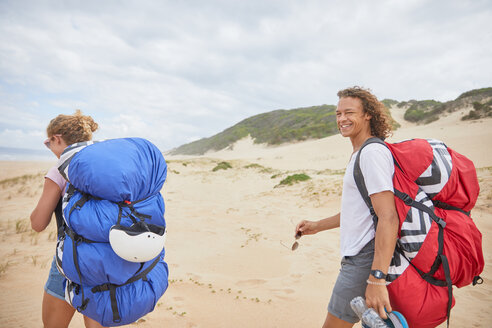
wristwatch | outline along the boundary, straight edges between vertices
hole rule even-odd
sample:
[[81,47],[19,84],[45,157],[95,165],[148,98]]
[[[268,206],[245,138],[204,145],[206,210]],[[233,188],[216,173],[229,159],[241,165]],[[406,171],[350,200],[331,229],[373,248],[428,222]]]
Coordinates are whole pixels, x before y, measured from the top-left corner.
[[371,270],[370,274],[376,278],[377,279],[385,279],[387,275],[382,272],[383,271],[377,270]]

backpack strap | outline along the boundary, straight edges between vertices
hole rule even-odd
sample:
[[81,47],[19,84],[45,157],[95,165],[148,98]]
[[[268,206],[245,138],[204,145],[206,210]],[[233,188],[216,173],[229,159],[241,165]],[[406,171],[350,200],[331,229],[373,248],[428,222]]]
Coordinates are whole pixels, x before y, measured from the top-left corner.
[[119,285],[108,283],[96,286],[90,290],[94,293],[107,291],[111,292],[110,293],[111,306],[113,315],[113,322],[117,323],[121,322],[121,318],[119,313],[117,300],[116,297],[116,288],[132,283],[140,279],[147,280],[147,276],[153,268],[157,265],[160,260],[160,256],[157,256],[153,263],[146,268],[146,269],[127,280],[125,283]]
[[368,207],[373,219],[374,225],[376,229],[377,225],[377,221],[378,219],[373,207],[371,200],[366,187],[364,178],[361,170],[360,163],[360,158],[363,148],[370,144],[375,143],[383,145],[387,148],[387,146],[382,139],[376,137],[372,137],[367,139],[360,148],[356,156],[353,173],[356,185],[364,201]]
[[[447,287],[448,293],[447,316],[447,326],[449,327],[450,314],[452,303],[452,281],[450,275],[450,270],[447,257],[443,254],[444,238],[443,233],[446,223],[443,219],[437,216],[432,209],[425,205],[412,199],[409,195],[394,188],[394,195],[400,199],[408,206],[416,208],[428,214],[432,220],[436,222],[439,228],[438,237],[438,252],[429,272],[426,273],[416,267],[405,255],[401,247],[397,244],[396,251],[405,257],[408,261],[416,270],[425,281],[431,284],[442,287]],[[360,155],[363,148],[372,143],[378,143],[387,147],[383,140],[373,137],[365,141],[359,150],[354,165],[354,178],[358,189],[361,195],[368,207],[373,218],[375,230],[377,226],[377,216],[373,208],[372,203],[365,185],[364,178],[360,166]],[[445,281],[435,279],[433,276],[437,270],[442,265],[445,276]],[[395,164],[399,169],[403,171],[395,159],[394,160]],[[445,205],[450,206],[443,203]]]
[[[72,247],[74,263],[79,279],[80,284],[82,287],[82,276],[79,264],[78,258],[77,247],[81,242],[90,243],[98,243],[88,239],[74,232],[68,225],[64,224],[64,233],[71,237],[72,243]],[[80,288],[82,293],[82,302],[81,306],[78,306],[77,309],[79,312],[85,310],[88,304],[89,300],[88,298],[85,298],[83,288]]]
[[[116,288],[122,286],[129,284],[137,280],[142,279],[146,280],[147,274],[156,266],[160,259],[159,255],[151,265],[150,265],[143,271],[139,273],[144,263],[141,263],[140,269],[136,273],[136,274],[123,284],[119,285],[111,284],[109,283],[93,287],[91,290],[94,294],[96,292],[109,291],[110,293],[111,306],[113,314],[113,322],[117,323],[121,322],[121,318],[119,314],[117,301],[116,298]],[[79,279],[80,284],[78,290],[80,290],[82,294],[82,304],[76,308],[79,312],[85,310],[89,302],[89,298],[85,298],[84,289],[82,286],[82,276],[78,260],[77,247],[81,242],[88,243],[99,243],[99,242],[88,239],[83,236],[78,234],[63,221],[63,226],[60,234],[65,234],[71,237],[72,241],[73,257],[75,266]],[[135,225],[138,222],[137,217],[141,222],[145,222],[145,219],[151,219],[150,215],[137,212],[133,204],[143,201],[152,196],[152,195],[134,202],[125,201],[116,203],[118,206],[118,217],[117,224],[120,224],[122,217],[129,217]],[[68,192],[70,198],[77,191],[81,192],[81,197],[72,207],[69,212],[69,217],[74,210],[79,210],[91,199],[101,200],[101,198],[82,192],[70,184]],[[129,208],[130,213],[127,215],[123,215],[123,208]],[[61,203],[59,203],[60,209],[61,211]]]
[[468,216],[472,215],[471,214],[471,211],[464,211],[463,209],[453,206],[441,201],[432,199],[432,201],[435,207],[441,208],[441,209],[458,211]]
[[54,211],[55,216],[56,220],[57,228],[57,236],[59,237],[63,234],[64,224],[63,214],[62,205],[62,198],[60,198]]

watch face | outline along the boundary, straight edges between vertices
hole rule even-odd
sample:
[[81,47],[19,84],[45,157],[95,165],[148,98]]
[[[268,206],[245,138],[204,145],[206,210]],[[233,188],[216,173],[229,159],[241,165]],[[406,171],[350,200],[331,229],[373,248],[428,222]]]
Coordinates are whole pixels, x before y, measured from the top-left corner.
[[371,273],[375,278],[380,279],[384,279],[386,276],[382,271],[378,270],[372,270]]

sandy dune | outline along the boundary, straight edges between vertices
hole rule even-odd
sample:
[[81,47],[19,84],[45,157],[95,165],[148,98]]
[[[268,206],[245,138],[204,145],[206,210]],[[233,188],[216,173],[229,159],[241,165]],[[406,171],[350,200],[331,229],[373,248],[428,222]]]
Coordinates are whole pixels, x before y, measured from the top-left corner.
[[[339,208],[342,175],[351,151],[350,142],[339,135],[323,139],[274,147],[253,144],[250,139],[241,140],[232,149],[197,157],[183,156],[167,157],[169,168],[167,181],[162,192],[166,203],[166,217],[169,233],[166,249],[166,259],[170,267],[170,286],[153,311],[134,325],[142,327],[320,327],[326,314],[326,308],[339,266],[338,230],[301,238],[299,248],[293,252],[289,249],[292,243],[295,224],[302,219],[320,219],[337,212]],[[43,287],[55,246],[55,230],[54,221],[42,234],[31,231],[28,218],[41,192],[44,172],[54,163],[0,162],[0,232],[0,320],[2,327],[41,327],[41,303]],[[486,266],[483,275],[485,285],[455,289],[456,305],[452,312],[451,327],[490,327],[492,301],[492,238],[492,155],[489,148],[492,143],[492,119],[472,123],[459,121],[457,113],[425,126],[406,124],[393,135],[392,141],[415,137],[441,139],[454,149],[468,156],[476,163],[482,191],[472,217],[482,232]],[[307,173],[313,179],[291,186],[274,188],[287,174]],[[226,159],[234,168],[212,172],[217,163]],[[83,327],[81,316],[77,313],[70,327]]]

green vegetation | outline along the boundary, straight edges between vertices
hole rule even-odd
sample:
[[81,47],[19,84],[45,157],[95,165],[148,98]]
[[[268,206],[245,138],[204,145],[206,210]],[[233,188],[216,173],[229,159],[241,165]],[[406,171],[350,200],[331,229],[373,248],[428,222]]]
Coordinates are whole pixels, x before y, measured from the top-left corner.
[[406,111],[404,115],[404,119],[411,122],[418,122],[429,123],[439,118],[436,116],[445,109],[441,102],[433,100],[424,100],[422,101],[413,101],[410,107]]
[[11,262],[6,261],[8,262],[5,262],[1,264],[0,265],[0,277],[6,272],[8,267],[9,267],[10,263]]
[[396,121],[392,118],[391,114],[390,109],[393,105],[398,105],[399,103],[398,101],[391,99],[385,99],[381,101],[384,105],[386,108],[386,113],[390,119],[393,130],[394,130],[398,129],[401,125]]
[[257,168],[261,169],[265,168],[263,166],[256,163],[251,163],[253,164],[249,164],[245,166],[243,167],[245,168]]
[[[473,105],[475,109],[461,119],[466,120],[471,120],[491,116],[490,111],[490,100],[492,97],[492,88],[483,88],[469,91],[462,94],[454,100],[443,103],[433,100],[427,100],[421,101],[411,100],[407,102],[402,102],[397,105],[399,107],[409,106],[405,113],[404,118],[409,121],[413,122],[426,124],[438,120],[441,115],[446,112],[454,112],[468,106]],[[481,102],[486,101],[485,104]]]
[[205,138],[179,147],[172,152],[172,154],[178,154],[201,155],[210,150],[218,150],[226,148],[235,142],[249,135],[253,138],[255,143],[265,143],[271,145],[275,145],[288,142],[323,138],[338,133],[335,112],[336,106],[330,105],[323,105],[304,108],[300,108],[289,110],[278,110],[253,116],[244,120],[220,133],[209,138]]
[[478,119],[486,117],[492,117],[492,99],[485,103],[475,102],[473,103],[473,107],[474,109],[472,110],[466,115],[462,117],[462,120],[471,120]]
[[214,167],[212,171],[214,172],[220,170],[226,170],[230,168],[232,168],[233,167],[229,164],[231,163],[225,162],[221,162],[219,163]]
[[43,172],[36,174],[28,174],[11,178],[4,179],[0,181],[0,186],[3,187],[7,187],[19,184],[25,184],[38,180],[45,175],[42,173]]
[[16,234],[24,233],[24,232],[28,231],[29,226],[26,220],[20,219],[19,218],[16,222]]
[[386,107],[387,108],[389,109],[390,108],[394,105],[398,105],[399,103],[398,101],[391,99],[385,99],[381,101]]
[[464,93],[459,96],[456,100],[466,98],[473,97],[477,97],[477,96],[482,98],[487,97],[492,97],[492,87],[487,88],[475,89]]
[[279,185],[277,186],[284,185],[292,185],[301,181],[305,181],[310,179],[312,178],[303,173],[299,174],[290,175],[284,179],[280,181]]
[[[216,151],[230,147],[237,141],[249,135],[254,139],[254,143],[260,144],[277,145],[283,143],[323,138],[338,133],[335,111],[336,106],[330,105],[323,105],[287,110],[277,110],[253,116],[244,120],[229,128],[213,136],[195,141],[181,146],[171,151],[172,155],[180,154],[187,155],[202,155],[208,151]],[[392,99],[381,100],[387,109],[396,106],[400,108],[406,108],[405,120],[421,124],[426,124],[438,120],[445,112],[454,112],[469,106],[476,102],[483,104],[492,98],[492,88],[483,88],[469,91],[462,94],[454,100],[443,103],[435,100],[412,100],[400,102]],[[470,113],[465,119],[474,119],[489,116],[488,111],[480,109],[477,113]],[[392,119],[391,114],[388,109],[393,129],[397,129],[400,125]]]

